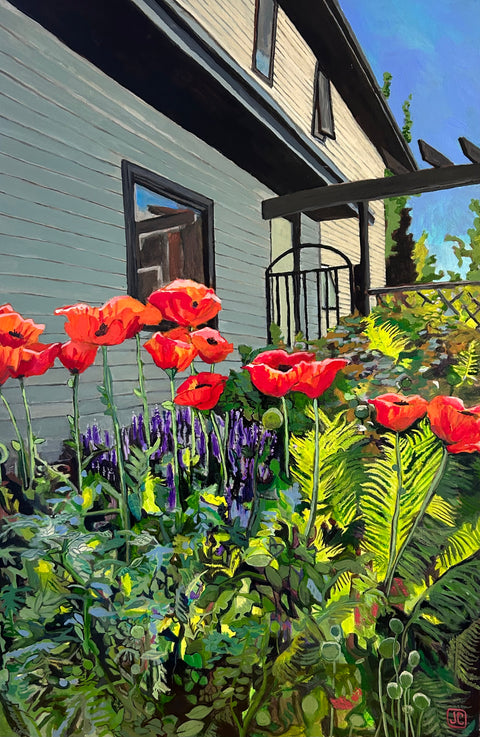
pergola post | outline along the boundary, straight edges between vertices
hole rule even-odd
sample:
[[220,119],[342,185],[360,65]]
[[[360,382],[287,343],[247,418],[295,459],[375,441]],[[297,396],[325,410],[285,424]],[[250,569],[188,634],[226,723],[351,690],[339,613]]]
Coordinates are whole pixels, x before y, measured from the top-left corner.
[[356,275],[356,279],[357,307],[361,314],[368,315],[370,311],[370,299],[369,295],[370,283],[370,266],[369,235],[368,231],[369,225],[369,219],[368,215],[369,205],[368,201],[358,202],[359,224],[360,256],[360,260]]

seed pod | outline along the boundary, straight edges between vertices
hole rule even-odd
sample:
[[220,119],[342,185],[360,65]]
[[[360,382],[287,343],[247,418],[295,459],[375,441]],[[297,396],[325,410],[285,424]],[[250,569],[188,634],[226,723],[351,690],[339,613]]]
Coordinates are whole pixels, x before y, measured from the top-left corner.
[[414,706],[420,711],[424,711],[426,709],[430,706],[431,702],[430,698],[426,695],[420,692],[414,694],[412,701]]
[[408,658],[408,663],[409,665],[412,669],[418,666],[420,662],[420,656],[417,650],[413,650],[409,653]]
[[341,651],[339,644],[336,642],[328,642],[328,641],[322,644],[321,653],[321,657],[325,660],[332,662],[337,660],[339,658]]
[[365,419],[369,417],[370,411],[369,406],[364,404],[359,404],[355,409],[354,413],[356,418],[361,419]]
[[338,625],[333,625],[330,629],[330,633],[332,637],[336,640],[340,640],[342,637],[342,630],[340,626]]
[[400,644],[392,637],[390,637],[385,639],[380,643],[379,648],[379,652],[382,658],[389,659],[393,658],[394,654],[397,655],[400,649]]
[[283,424],[284,420],[282,412],[278,409],[273,407],[265,411],[262,417],[262,423],[265,429],[270,430],[274,430],[280,428]]
[[413,682],[413,678],[412,674],[408,671],[403,671],[401,672],[399,677],[399,681],[402,687],[406,690],[411,687],[411,686]]
[[400,619],[396,618],[392,618],[389,623],[390,630],[394,633],[394,634],[399,635],[403,632],[404,628],[403,624]]
[[393,700],[399,700],[403,694],[403,690],[401,686],[396,682],[389,682],[387,685],[387,693],[389,697]]
[[410,716],[412,715],[414,711],[413,706],[409,705],[404,705],[402,708],[403,712],[408,715]]

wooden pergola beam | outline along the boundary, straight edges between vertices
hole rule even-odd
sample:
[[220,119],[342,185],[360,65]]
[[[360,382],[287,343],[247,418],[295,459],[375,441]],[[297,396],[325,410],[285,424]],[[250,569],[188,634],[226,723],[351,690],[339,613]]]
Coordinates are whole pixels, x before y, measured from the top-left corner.
[[388,177],[336,184],[301,191],[265,200],[262,204],[262,215],[264,219],[287,216],[300,212],[306,213],[325,208],[331,208],[350,203],[366,202],[400,196],[435,191],[480,183],[480,164],[465,164],[424,170]]

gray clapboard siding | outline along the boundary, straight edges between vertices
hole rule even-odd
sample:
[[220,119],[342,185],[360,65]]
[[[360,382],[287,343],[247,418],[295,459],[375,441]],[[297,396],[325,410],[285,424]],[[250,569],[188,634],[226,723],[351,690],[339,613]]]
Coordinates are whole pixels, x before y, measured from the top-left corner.
[[[52,316],[55,307],[83,300],[99,305],[114,294],[126,292],[126,259],[120,162],[124,157],[215,200],[215,247],[217,290],[225,305],[218,324],[229,340],[260,346],[266,337],[263,273],[269,261],[269,226],[260,217],[260,201],[271,194],[260,183],[211,148],[164,117],[70,51],[38,25],[0,0],[2,87],[6,104],[1,106],[0,131],[2,135],[0,193],[0,224],[3,279],[0,284],[1,301],[12,301],[17,309],[47,325],[43,340],[63,340],[63,318]],[[66,385],[69,372],[58,366],[43,376],[26,380],[37,434],[50,437],[44,451],[52,457],[57,453],[59,439],[67,435],[66,413],[70,412],[70,391]],[[130,421],[132,410],[140,407],[132,392],[136,382],[134,341],[109,350],[117,401],[123,422]],[[100,352],[94,366],[81,378],[80,391],[83,426],[95,420],[107,427],[96,388],[102,379]],[[150,403],[161,402],[167,393],[162,373],[144,353]],[[22,411],[17,383],[9,380],[3,389],[22,422]],[[3,440],[12,435],[1,411],[0,433]],[[222,367],[223,371],[240,364],[236,357]]]

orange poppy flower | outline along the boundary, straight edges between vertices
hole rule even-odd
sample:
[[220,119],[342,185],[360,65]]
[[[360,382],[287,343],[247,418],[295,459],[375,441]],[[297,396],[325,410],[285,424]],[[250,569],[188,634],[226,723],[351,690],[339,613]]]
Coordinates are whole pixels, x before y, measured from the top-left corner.
[[119,296],[111,299],[100,308],[81,303],[56,309],[53,314],[66,316],[65,331],[74,342],[105,346],[121,344],[125,339],[133,337],[146,324],[154,324],[161,320],[161,314],[150,305],[146,306],[142,303],[129,296]]
[[181,340],[175,340],[160,332],[156,332],[144,345],[145,349],[150,353],[156,365],[164,370],[174,369],[177,371],[184,371],[192,362],[197,354],[196,348],[191,344]]
[[188,378],[179,386],[174,402],[179,405],[193,407],[199,410],[211,410],[218,402],[223,391],[228,378],[217,373],[201,372]]
[[407,397],[399,394],[388,393],[368,401],[376,408],[376,418],[377,422],[387,428],[396,432],[402,432],[408,428],[425,415],[427,411],[428,402],[419,395],[412,395]]
[[295,370],[296,378],[292,387],[292,391],[302,392],[312,399],[318,398],[322,394],[330,387],[339,371],[348,365],[349,361],[345,359],[327,359],[320,361],[302,362],[296,365]]
[[99,346],[94,346],[87,344],[77,343],[73,341],[68,341],[62,345],[58,357],[62,364],[73,374],[78,374],[82,373],[90,366],[94,363]]
[[4,384],[11,375],[11,371],[10,370],[11,366],[15,364],[15,358],[16,350],[8,346],[4,346],[0,345],[0,386]]
[[447,452],[452,453],[473,452],[480,451],[480,405],[469,408],[465,407],[463,401],[454,397],[446,396],[437,396],[428,404],[428,416],[432,431],[447,444]]
[[196,327],[207,322],[216,316],[221,308],[221,301],[212,289],[188,279],[178,279],[152,293],[147,301],[158,308],[165,319],[186,327]]
[[15,312],[10,304],[6,304],[0,307],[0,345],[13,347],[14,348],[29,343],[35,343],[45,328],[44,324],[36,324],[32,319],[24,319],[19,313]]
[[109,322],[119,319],[125,327],[127,339],[133,337],[146,325],[158,325],[162,320],[162,314],[157,308],[150,304],[146,305],[130,296],[116,296],[105,303],[101,309],[103,319]]
[[208,364],[213,364],[223,361],[234,349],[234,345],[226,340],[218,331],[208,327],[191,333],[191,343],[195,346],[202,361]]
[[10,375],[14,378],[18,378],[42,375],[52,366],[61,349],[61,343],[44,344],[40,343],[34,343],[19,347],[14,353],[10,367]]
[[261,392],[269,396],[283,397],[291,390],[294,383],[297,379],[297,375],[294,370],[296,366],[302,362],[313,362],[315,358],[315,353],[299,351],[291,354],[281,349],[261,352],[250,364],[243,367],[249,372],[253,385]]

